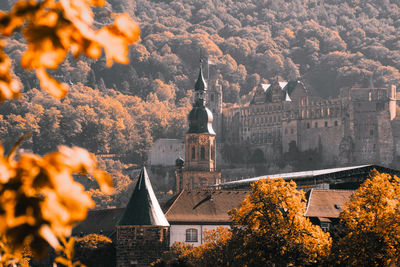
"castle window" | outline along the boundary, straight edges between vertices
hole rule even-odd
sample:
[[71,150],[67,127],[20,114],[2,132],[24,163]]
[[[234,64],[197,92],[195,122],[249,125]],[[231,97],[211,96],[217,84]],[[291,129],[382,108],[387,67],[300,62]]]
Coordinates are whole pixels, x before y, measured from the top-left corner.
[[192,147],[192,156],[191,157],[193,161],[195,158],[195,147]]
[[201,160],[205,160],[205,149],[202,145],[201,150]]
[[328,127],[328,123],[329,122],[325,121],[325,127]]
[[211,101],[214,101],[214,94],[211,94]]
[[198,242],[198,230],[193,228],[191,228],[186,230],[186,242]]
[[370,136],[373,136],[374,132],[371,128],[370,132]]
[[290,130],[291,134],[294,134],[294,129],[292,127]]
[[334,123],[335,126],[338,126],[338,122],[336,120]]
[[310,127],[310,123],[307,123],[307,129],[311,128]]
[[318,128],[318,122],[315,122],[315,128]]

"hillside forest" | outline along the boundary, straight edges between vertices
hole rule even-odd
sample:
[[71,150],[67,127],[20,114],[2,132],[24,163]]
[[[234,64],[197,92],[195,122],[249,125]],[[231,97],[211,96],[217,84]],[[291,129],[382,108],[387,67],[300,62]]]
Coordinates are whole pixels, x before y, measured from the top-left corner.
[[[397,30],[400,26],[400,2],[391,0],[368,1],[354,0],[266,0],[262,1],[196,0],[151,1],[147,0],[108,0],[105,8],[96,10],[96,25],[101,26],[110,22],[110,14],[125,12],[141,25],[141,41],[131,47],[129,54],[131,61],[128,65],[115,64],[107,69],[105,57],[97,61],[83,57],[76,62],[71,55],[52,75],[70,85],[69,95],[61,100],[51,98],[46,92],[38,90],[40,86],[36,76],[21,67],[20,59],[27,46],[19,32],[7,42],[6,51],[13,61],[15,74],[25,89],[21,99],[6,102],[0,105],[0,137],[6,149],[10,148],[23,133],[32,132],[32,136],[25,141],[21,148],[41,154],[54,150],[60,144],[81,146],[98,155],[117,154],[126,162],[142,165],[146,160],[147,152],[153,141],[159,138],[178,138],[183,136],[186,128],[186,116],[191,106],[191,94],[198,71],[200,52],[209,65],[205,76],[221,80],[224,103],[244,103],[257,84],[277,78],[284,80],[300,79],[314,92],[326,97],[336,95],[339,88],[352,85],[383,87],[393,84],[398,85],[400,80],[400,39]],[[0,1],[0,9],[7,10],[12,6],[14,0]],[[117,161],[106,166],[120,166]]]

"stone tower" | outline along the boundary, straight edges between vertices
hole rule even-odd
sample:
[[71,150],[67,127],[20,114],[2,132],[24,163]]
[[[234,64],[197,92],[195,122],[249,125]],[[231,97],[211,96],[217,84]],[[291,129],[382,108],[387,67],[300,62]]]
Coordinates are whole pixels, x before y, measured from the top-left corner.
[[204,79],[201,65],[200,67],[200,72],[195,87],[195,93],[193,107],[188,116],[189,125],[189,129],[185,137],[185,166],[182,171],[181,175],[177,175],[176,186],[177,191],[184,189],[191,189],[204,187],[220,183],[221,181],[221,173],[216,168],[216,135],[212,126],[213,120],[213,116],[211,112],[206,106],[207,88],[207,84]]
[[169,230],[170,226],[162,211],[152,188],[146,169],[142,168],[136,186],[123,215],[117,226],[116,258],[118,267],[133,266],[150,266],[151,263],[160,258],[162,253],[168,249],[169,241]]
[[208,98],[207,105],[211,111],[213,115],[213,123],[212,123],[214,131],[216,132],[217,142],[219,143],[221,140],[222,136],[221,132],[222,124],[222,86],[220,83],[219,79],[217,78],[214,82],[210,89],[208,93]]

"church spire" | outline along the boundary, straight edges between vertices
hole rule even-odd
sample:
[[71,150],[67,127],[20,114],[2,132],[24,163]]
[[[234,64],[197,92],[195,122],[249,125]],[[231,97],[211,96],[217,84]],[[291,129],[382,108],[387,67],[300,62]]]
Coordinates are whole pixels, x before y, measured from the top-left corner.
[[118,224],[119,225],[141,225],[164,226],[169,226],[169,224],[163,213],[154,193],[145,167],[143,167],[140,173],[139,178],[136,184],[134,191],[122,217]]
[[202,68],[202,59],[200,59],[200,69],[199,73],[198,78],[195,84],[195,91],[206,91],[207,89],[207,84],[204,78]]

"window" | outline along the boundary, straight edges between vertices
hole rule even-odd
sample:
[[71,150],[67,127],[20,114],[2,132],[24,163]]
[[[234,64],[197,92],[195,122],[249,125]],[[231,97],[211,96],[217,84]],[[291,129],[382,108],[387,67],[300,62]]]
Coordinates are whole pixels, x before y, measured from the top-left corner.
[[292,134],[294,134],[294,129],[292,127],[290,130],[291,135]]
[[324,222],[322,224],[321,222],[321,227],[323,231],[328,232],[329,231],[330,223]]
[[315,122],[315,128],[318,128],[318,122]]
[[193,161],[195,158],[195,147],[192,147],[192,157],[191,157]]
[[370,129],[370,136],[373,136],[374,134],[374,133],[373,129]]
[[211,101],[214,101],[214,94],[211,94]]
[[202,145],[201,150],[201,160],[205,160],[205,149]]
[[334,124],[336,126],[338,126],[338,121],[335,121]]
[[328,127],[328,123],[329,122],[325,121],[325,127]]
[[310,123],[307,123],[307,129],[311,128],[310,127]]
[[196,229],[191,228],[186,230],[186,242],[198,242],[198,230]]

